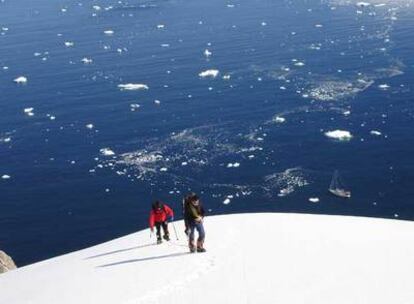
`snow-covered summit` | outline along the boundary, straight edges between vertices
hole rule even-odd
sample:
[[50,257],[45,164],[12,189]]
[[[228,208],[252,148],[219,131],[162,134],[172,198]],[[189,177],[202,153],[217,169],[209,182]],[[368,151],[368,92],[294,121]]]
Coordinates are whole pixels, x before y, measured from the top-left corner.
[[414,296],[411,279],[414,272],[414,222],[351,217],[268,213],[270,214],[243,214],[207,217],[205,221],[207,253],[188,254],[182,221],[174,223],[180,236],[178,241],[171,226],[172,242],[155,245],[155,238],[151,237],[148,229],[99,245],[31,265],[0,275],[0,303],[16,304],[81,303],[116,303],[120,304],[145,303],[309,303],[321,304],[342,303],[411,303]]

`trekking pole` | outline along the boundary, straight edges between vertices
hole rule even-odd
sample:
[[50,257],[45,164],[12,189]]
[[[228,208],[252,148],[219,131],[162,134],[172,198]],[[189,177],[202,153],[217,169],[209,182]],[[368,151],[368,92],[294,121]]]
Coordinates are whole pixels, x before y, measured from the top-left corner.
[[177,232],[175,226],[174,222],[171,222],[176,236],[176,239],[179,240]]

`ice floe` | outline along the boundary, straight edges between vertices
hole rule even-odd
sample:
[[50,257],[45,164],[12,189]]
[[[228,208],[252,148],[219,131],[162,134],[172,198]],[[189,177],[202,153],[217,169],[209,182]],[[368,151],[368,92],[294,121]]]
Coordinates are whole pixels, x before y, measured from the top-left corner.
[[279,116],[275,116],[272,120],[273,122],[278,123],[283,123],[287,120],[283,117]]
[[199,73],[199,76],[203,78],[207,77],[211,77],[214,78],[218,76],[219,72],[219,70],[215,69],[208,69],[210,70],[206,70]]
[[104,33],[105,35],[110,36],[114,35],[114,31],[112,30],[105,30]]
[[85,64],[90,64],[94,61],[90,58],[85,57],[80,60]]
[[137,83],[138,84],[132,83],[128,83],[126,84],[119,84],[118,87],[119,88],[122,90],[147,90],[149,89],[148,85],[145,84],[141,84]]
[[379,131],[375,130],[371,130],[370,133],[372,135],[376,136],[380,136],[383,134]]
[[205,49],[203,54],[204,54],[205,57],[210,57],[212,54],[212,52],[207,49]]
[[347,141],[351,140],[353,136],[349,131],[341,130],[334,130],[332,131],[328,131],[324,133],[327,137],[335,139],[342,141]]
[[234,163],[229,163],[227,164],[227,168],[236,168],[240,167],[240,163],[236,162]]
[[88,129],[93,129],[94,127],[95,126],[91,123],[87,124],[84,126]]
[[5,174],[0,177],[3,179],[9,179],[12,177],[9,175]]
[[67,47],[73,47],[74,46],[74,42],[69,41],[65,41],[67,42],[64,42],[64,45]]
[[30,116],[34,116],[34,108],[32,107],[28,108],[26,108],[22,111],[27,115]]
[[100,153],[105,156],[111,156],[115,155],[115,152],[109,148],[102,148],[101,150],[100,148]]
[[134,112],[135,111],[137,111],[140,107],[140,105],[138,104],[130,104],[130,110]]
[[377,86],[379,87],[378,88],[382,90],[387,90],[391,87],[387,84],[381,84]]
[[15,78],[13,81],[18,84],[26,84],[28,80],[27,77],[23,76],[18,76],[20,77]]
[[164,29],[165,27],[165,25],[163,24],[158,24],[157,27],[157,29]]
[[317,197],[311,197],[308,199],[310,201],[308,202],[317,203],[321,200]]

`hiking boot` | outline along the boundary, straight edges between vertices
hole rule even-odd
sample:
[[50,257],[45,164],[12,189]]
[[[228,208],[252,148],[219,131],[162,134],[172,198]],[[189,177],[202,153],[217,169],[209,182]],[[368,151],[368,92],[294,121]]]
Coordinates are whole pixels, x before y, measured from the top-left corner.
[[169,235],[165,235],[163,236],[164,240],[169,241],[170,241],[170,239]]
[[204,248],[199,248],[201,247],[197,248],[197,252],[206,252],[206,249]]
[[162,243],[162,239],[161,238],[157,238],[157,244],[161,244]]
[[193,247],[190,247],[190,253],[195,253],[196,251],[197,250]]

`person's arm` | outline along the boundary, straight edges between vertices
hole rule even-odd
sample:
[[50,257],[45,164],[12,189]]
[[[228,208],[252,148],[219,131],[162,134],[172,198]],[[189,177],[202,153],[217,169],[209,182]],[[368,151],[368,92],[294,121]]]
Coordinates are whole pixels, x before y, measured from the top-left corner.
[[174,214],[173,209],[166,205],[164,205],[165,207],[166,215],[169,221],[173,221],[174,219]]

